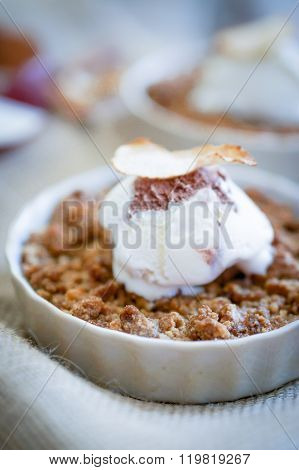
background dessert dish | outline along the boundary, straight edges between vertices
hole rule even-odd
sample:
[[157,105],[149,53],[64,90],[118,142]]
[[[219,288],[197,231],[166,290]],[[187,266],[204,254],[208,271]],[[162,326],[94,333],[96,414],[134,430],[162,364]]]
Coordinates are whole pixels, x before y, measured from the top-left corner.
[[[156,151],[161,163],[160,171],[164,176],[167,168],[163,168],[163,152],[169,159],[168,178],[135,178],[135,201],[133,180],[128,176],[106,195],[104,201],[115,202],[117,209],[114,221],[109,212],[101,215],[102,220],[114,223],[121,232],[129,227],[120,216],[136,217],[134,224],[139,223],[144,233],[149,235],[151,227],[145,223],[147,215],[156,211],[162,213],[160,204],[165,202],[165,187],[161,193],[161,183],[176,184],[192,192],[178,204],[187,204],[187,212],[194,192],[205,204],[221,200],[224,195],[231,198],[236,206],[232,211],[232,225],[227,229],[234,245],[225,251],[223,245],[217,252],[212,245],[198,253],[193,253],[188,241],[184,249],[169,249],[163,237],[162,244],[150,250],[147,236],[139,246],[129,249],[118,240],[113,250],[113,263],[110,240],[98,221],[99,201],[96,196],[77,192],[61,203],[54,212],[48,226],[43,232],[32,235],[24,246],[23,267],[25,275],[37,293],[64,311],[98,326],[142,336],[189,340],[226,339],[251,335],[276,329],[298,318],[298,222],[291,210],[253,191],[251,196],[271,220],[276,232],[274,243],[272,248],[273,231],[266,217],[243,192],[226,175],[221,187],[211,182],[217,173],[215,166],[199,166],[203,163],[226,159],[254,163],[242,149],[210,146],[199,154],[197,161],[198,168],[184,175],[169,178],[186,159],[187,151],[173,154],[148,142],[140,141],[119,148],[115,157],[115,165],[124,172],[131,166],[127,153],[131,154],[137,174],[151,174],[152,169],[144,164],[148,152]],[[196,181],[197,174],[204,188],[194,188],[187,177]],[[77,228],[79,236],[69,239],[65,235]],[[196,222],[200,227],[205,221],[200,217]],[[129,205],[124,209],[120,206],[127,202],[129,196]],[[149,193],[144,188],[151,180]],[[153,209],[151,205],[158,202],[158,206]],[[143,186],[138,194],[138,184]]]
[[283,29],[279,35],[282,19],[276,18],[270,18],[256,22],[243,25],[220,32],[215,36],[211,50],[207,51],[206,56],[192,73],[171,79],[163,83],[153,84],[149,89],[149,94],[151,98],[161,105],[175,112],[196,120],[216,125],[221,119],[221,126],[238,128],[256,131],[272,130],[276,132],[299,132],[299,113],[297,105],[299,97],[295,98],[298,93],[299,63],[299,50],[289,25]]
[[[137,61],[123,75],[120,82],[120,94],[129,111],[148,125],[145,133],[169,148],[184,148],[199,143],[214,143],[233,142],[243,146],[253,153],[260,167],[279,174],[282,170],[290,179],[297,180],[297,151],[299,143],[299,135],[294,121],[296,114],[296,102],[289,93],[297,85],[296,70],[297,44],[288,25],[277,39],[277,21],[268,20],[264,23],[246,25],[216,34],[211,41],[204,39],[197,42],[186,42],[164,48]],[[272,40],[276,39],[264,57],[265,44],[271,42],[269,31],[273,35]],[[243,43],[252,45],[252,51],[245,47]],[[195,94],[198,104],[192,103]],[[128,140],[129,135],[124,135],[122,140]],[[198,108],[199,95],[202,108]],[[205,75],[201,73],[206,65]],[[204,104],[211,109],[203,109]],[[268,100],[270,89],[272,94]],[[213,101],[217,94],[217,102]],[[263,93],[263,87],[268,89]],[[228,103],[233,93],[233,99]]]

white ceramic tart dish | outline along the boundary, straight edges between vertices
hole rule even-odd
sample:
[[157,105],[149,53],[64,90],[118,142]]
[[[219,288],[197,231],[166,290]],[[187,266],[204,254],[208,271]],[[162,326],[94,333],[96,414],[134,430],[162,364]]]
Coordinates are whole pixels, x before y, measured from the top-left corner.
[[[166,48],[141,59],[133,65],[123,74],[120,85],[120,94],[125,104],[132,113],[154,127],[158,128],[174,136],[178,136],[186,142],[192,143],[205,142],[212,139],[213,143],[232,142],[243,146],[253,152],[269,152],[272,156],[278,154],[278,149],[284,149],[281,158],[288,152],[295,152],[299,143],[299,133],[291,132],[275,132],[271,130],[260,130],[223,127],[220,122],[213,125],[186,117],[172,111],[160,105],[149,96],[148,89],[153,85],[191,74],[201,63],[208,53],[208,46],[205,42],[197,44],[183,44]],[[236,96],[243,91],[237,88]]]
[[[45,226],[56,204],[65,196],[77,189],[97,192],[115,183],[115,177],[109,168],[102,168],[74,177],[44,191],[25,207],[10,229],[7,244],[7,256],[14,285],[23,311],[25,328],[34,333],[41,346],[57,347],[57,353],[69,359],[82,368],[91,379],[101,384],[140,399],[164,402],[190,404],[233,400],[252,395],[267,392],[299,377],[299,322],[296,321],[274,331],[238,339],[194,342],[175,341],[142,337],[102,328],[91,324],[62,311],[38,295],[29,284],[22,272],[21,260],[23,245],[31,233],[38,231]],[[298,187],[286,179],[254,169],[254,186],[276,200],[287,203],[297,210],[298,198]],[[233,167],[228,170],[242,187],[253,186],[251,174],[246,167]]]

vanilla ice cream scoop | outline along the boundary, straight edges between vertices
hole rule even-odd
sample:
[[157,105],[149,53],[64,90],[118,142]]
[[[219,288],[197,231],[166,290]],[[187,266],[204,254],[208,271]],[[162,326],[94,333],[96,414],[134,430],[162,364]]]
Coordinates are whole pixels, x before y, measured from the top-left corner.
[[[204,285],[214,280],[226,269],[237,264],[245,272],[263,274],[273,259],[273,229],[268,219],[253,202],[216,163],[232,160],[232,153],[235,161],[246,162],[254,163],[247,153],[238,147],[222,146],[179,152],[168,152],[165,148],[165,161],[162,156],[163,149],[147,141],[139,141],[118,148],[113,163],[124,173],[134,170],[135,176],[128,175],[107,194],[101,210],[101,221],[104,226],[111,230],[114,243],[113,256],[113,266],[114,276],[125,285],[126,289],[150,300],[154,300],[164,296],[172,296],[179,292],[186,294],[194,294]],[[156,174],[153,178],[153,166],[146,165],[151,149],[160,152],[160,165],[156,167]],[[195,155],[197,150],[198,156],[190,171],[186,168],[183,174],[177,174],[191,155]],[[168,177],[164,165],[167,161]],[[144,176],[145,172],[150,173],[151,177]],[[130,166],[135,158],[135,167]]]
[[188,99],[190,106],[202,113],[220,114],[227,111],[235,118],[252,122],[263,122],[282,127],[299,126],[299,50],[288,26],[282,29],[283,19],[271,18],[222,31],[216,37],[216,47],[204,61],[201,65],[200,72],[197,82],[189,94]]

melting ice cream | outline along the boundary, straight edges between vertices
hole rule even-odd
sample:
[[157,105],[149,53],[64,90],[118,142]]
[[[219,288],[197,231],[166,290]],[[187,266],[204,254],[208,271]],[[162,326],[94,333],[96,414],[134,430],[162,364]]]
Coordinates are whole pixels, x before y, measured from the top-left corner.
[[139,140],[118,148],[113,161],[115,167],[127,176],[107,194],[101,213],[101,220],[104,226],[111,229],[114,243],[113,256],[113,266],[114,276],[125,285],[126,289],[151,300],[166,296],[172,296],[179,292],[193,294],[202,286],[214,280],[226,269],[237,264],[244,272],[264,274],[273,258],[273,229],[268,219],[240,187],[238,187],[218,163],[244,163],[253,166],[254,160],[241,148],[227,145],[219,146],[207,146],[179,152],[170,152],[146,140]]

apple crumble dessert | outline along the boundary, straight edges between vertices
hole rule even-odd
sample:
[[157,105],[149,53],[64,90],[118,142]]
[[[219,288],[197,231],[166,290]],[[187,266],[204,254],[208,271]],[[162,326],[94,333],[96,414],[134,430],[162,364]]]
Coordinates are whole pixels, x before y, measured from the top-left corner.
[[[199,157],[192,171],[183,170],[178,166],[187,161],[189,153],[161,156],[165,150],[146,141],[140,140],[119,148],[114,161],[115,167],[124,172],[127,164],[129,174],[135,173],[135,177],[129,176],[105,194],[91,195],[78,190],[63,200],[54,211],[45,230],[32,234],[24,246],[22,263],[25,276],[37,294],[53,304],[64,312],[101,327],[146,337],[190,341],[239,338],[273,330],[299,319],[299,223],[291,209],[276,202],[253,189],[244,192],[234,184],[223,170],[214,165],[217,160],[236,161],[253,165],[253,161],[241,148],[226,146],[213,147],[197,150]],[[187,205],[196,198],[209,204],[210,199],[219,203],[217,210],[226,204],[231,203],[231,222],[227,229],[234,245],[226,250],[223,245],[219,249],[211,247],[197,251],[188,244],[175,250],[167,247],[167,256],[160,245],[151,252],[144,241],[140,246],[128,249],[116,240],[99,216],[106,199],[118,203],[126,198],[129,202],[126,214],[127,221],[133,219],[145,232],[148,213],[165,213],[170,210],[170,203]],[[147,153],[154,160],[170,159],[166,167],[145,164]],[[204,221],[201,215],[195,214],[195,226],[199,233]],[[125,254],[138,253],[135,261]],[[140,163],[130,168],[130,158],[134,163],[137,158]],[[128,193],[118,197],[123,186]],[[117,220],[117,227],[122,230],[123,221]]]
[[[218,126],[256,132],[272,131],[280,133],[299,133],[299,116],[296,104],[299,97],[296,81],[297,73],[293,64],[298,54],[298,47],[291,28],[286,28],[278,41],[272,42],[280,27],[280,19],[269,18],[218,32],[201,63],[194,65],[194,70],[151,85],[148,89],[149,97],[164,108],[205,125]],[[282,88],[286,93],[280,94]]]

